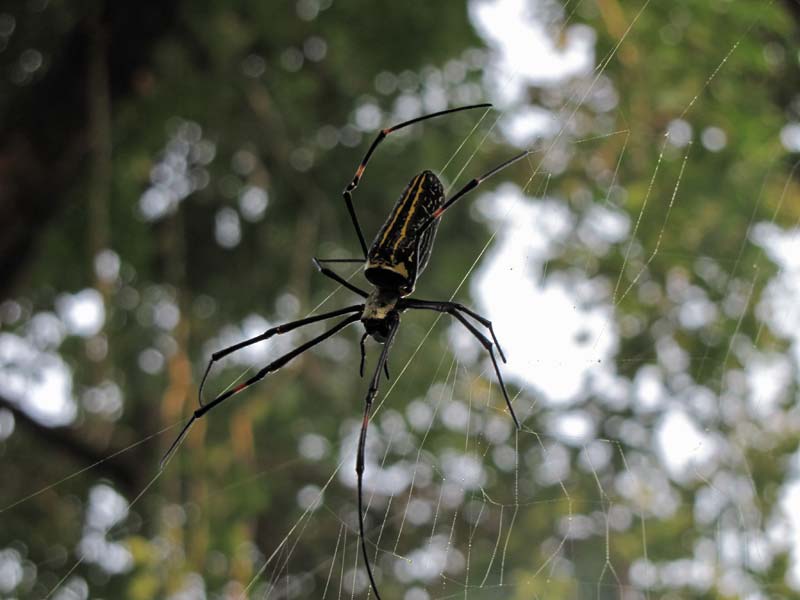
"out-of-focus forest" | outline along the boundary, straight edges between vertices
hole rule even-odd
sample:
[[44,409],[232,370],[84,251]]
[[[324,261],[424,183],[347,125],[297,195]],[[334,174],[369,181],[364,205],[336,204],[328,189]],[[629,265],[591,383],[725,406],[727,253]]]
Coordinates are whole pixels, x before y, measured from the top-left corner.
[[[495,108],[435,119],[396,134],[379,147],[355,195],[355,206],[370,240],[412,175],[430,168],[454,189],[525,147],[534,153],[490,180],[446,214],[416,296],[463,301],[491,318],[510,361],[503,369],[523,428],[515,432],[484,350],[451,319],[419,311],[405,313],[368,435],[366,489],[368,544],[383,598],[777,599],[800,595],[800,413],[796,407],[800,341],[800,190],[795,168],[800,146],[800,7],[796,0],[750,1],[491,0],[356,3],[338,0],[149,2],[14,0],[0,6],[0,592],[6,598],[365,598],[371,596],[357,543],[355,445],[368,381],[358,375],[360,324],[351,327],[200,419],[162,472],[158,462],[197,405],[197,386],[212,352],[280,323],[355,303],[352,293],[316,272],[311,257],[358,257],[359,247],[340,194],[378,129],[422,114],[471,103],[492,102]],[[233,355],[216,366],[208,383],[212,396],[324,329],[315,324]],[[357,285],[367,285],[356,265],[335,265]],[[380,347],[368,341],[368,374]]]

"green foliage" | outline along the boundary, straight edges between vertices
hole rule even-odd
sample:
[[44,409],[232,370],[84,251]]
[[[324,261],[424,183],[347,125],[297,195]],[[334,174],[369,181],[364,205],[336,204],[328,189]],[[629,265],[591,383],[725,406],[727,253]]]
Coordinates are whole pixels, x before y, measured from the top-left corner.
[[[78,415],[64,428],[26,422],[18,400],[0,388],[0,415],[16,414],[15,431],[1,440],[0,548],[14,548],[28,570],[15,596],[42,597],[56,587],[86,581],[93,597],[147,599],[204,588],[209,597],[262,596],[274,582],[291,597],[321,597],[331,572],[329,598],[354,582],[357,520],[351,448],[361,415],[365,382],[357,376],[359,334],[355,327],[198,421],[178,453],[156,480],[158,460],[192,409],[209,353],[273,324],[351,303],[350,295],[316,273],[311,256],[355,256],[359,249],[340,195],[377,129],[395,121],[406,104],[439,88],[450,105],[497,99],[490,82],[492,43],[477,34],[467,6],[458,3],[204,2],[144,5],[136,16],[114,3],[23,3],[0,11],[13,16],[17,30],[0,47],[1,168],[10,172],[8,223],[31,237],[31,248],[6,252],[8,297],[0,307],[2,334],[30,340],[37,315],[55,312],[66,294],[97,288],[106,309],[102,331],[36,347],[67,364]],[[382,464],[415,479],[414,497],[435,516],[406,521],[407,481],[392,498],[368,492],[370,535],[384,597],[401,598],[412,586],[425,587],[432,598],[467,592],[470,598],[592,598],[645,597],[643,570],[656,571],[649,597],[731,598],[730,572],[766,597],[790,597],[788,547],[772,551],[767,565],[748,557],[732,566],[719,559],[706,587],[668,578],[731,530],[743,546],[778,522],[798,435],[794,382],[783,386],[776,411],[765,418],[749,404],[746,373],[759,358],[787,353],[788,343],[757,308],[777,270],[752,234],[755,223],[797,224],[798,186],[779,131],[797,112],[796,24],[783,4],[720,0],[649,4],[643,9],[615,1],[580,4],[568,24],[582,23],[594,29],[596,62],[615,52],[601,76],[618,100],[610,111],[581,100],[598,73],[579,74],[555,86],[526,84],[525,99],[584,126],[566,127],[553,145],[570,159],[550,174],[548,162],[528,187],[527,203],[539,206],[544,185],[577,224],[560,240],[539,282],[594,283],[604,291],[584,304],[608,308],[617,342],[611,371],[627,400],[617,405],[589,384],[571,406],[561,406],[516,380],[524,431],[493,441],[488,423],[508,416],[482,360],[453,355],[446,326],[430,314],[405,315],[368,445],[368,474]],[[478,119],[461,113],[394,136],[380,148],[354,198],[368,238],[377,229],[405,183],[422,168],[442,169]],[[471,207],[478,193],[448,213],[418,295],[470,302],[470,282],[458,288],[492,231]],[[95,556],[74,566],[90,526],[90,493],[102,483],[134,503],[128,516],[102,534],[131,553],[128,568],[112,575]],[[711,465],[680,476],[667,471],[654,434],[674,407],[689,413],[718,446]],[[459,184],[515,152],[496,129],[491,112],[443,175],[451,183],[476,147]],[[599,205],[628,217],[632,231],[603,250],[586,243],[579,231]],[[575,444],[560,438],[551,424],[569,410],[583,410],[597,427],[595,438]],[[441,543],[450,562],[429,579],[399,576],[414,553]],[[454,456],[478,457],[485,479],[479,487],[446,480],[445,462]],[[216,367],[209,385],[212,395],[240,377],[246,362],[263,365],[278,349]],[[679,316],[689,290],[706,298],[717,315],[699,328],[686,327]],[[633,384],[648,366],[659,372],[666,400],[649,410]],[[112,383],[123,403],[111,412],[93,409],[91,399]],[[692,125],[692,146],[674,144],[663,134],[679,118]],[[41,52],[44,66],[20,80],[15,70],[29,47]],[[469,407],[468,433],[440,416],[449,402]],[[119,260],[118,274],[99,276],[94,259],[107,246]],[[505,171],[496,182],[525,185],[534,162]],[[714,151],[700,139],[710,126],[724,130],[728,143]],[[92,55],[109,68],[105,84],[87,75]],[[432,427],[414,425],[413,413],[423,406],[437,416]],[[104,128],[96,106],[104,93],[110,97],[111,119]],[[31,197],[36,201],[36,218],[14,221]],[[719,510],[705,521],[698,514],[713,494]],[[3,363],[0,378],[16,376],[23,367]],[[518,450],[513,466],[496,457],[511,448]],[[323,490],[322,506],[305,514],[312,497]],[[101,142],[111,144],[106,175]],[[137,443],[96,468],[85,467]],[[378,354],[370,340],[367,373]]]

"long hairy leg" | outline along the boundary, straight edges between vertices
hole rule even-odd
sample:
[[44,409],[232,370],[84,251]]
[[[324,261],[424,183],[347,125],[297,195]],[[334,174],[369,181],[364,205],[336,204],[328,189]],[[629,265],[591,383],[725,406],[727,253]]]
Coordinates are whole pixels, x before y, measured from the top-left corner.
[[368,252],[366,241],[355,211],[352,199],[352,194],[358,185],[372,155],[383,140],[392,133],[416,123],[437,117],[466,110],[491,107],[490,103],[484,103],[450,109],[418,117],[381,130],[373,141],[358,167],[353,178],[342,194],[349,214],[358,238],[365,260]]
[[246,389],[262,379],[268,374],[277,370],[284,366],[296,357],[360,319],[361,313],[356,313],[339,322],[330,329],[280,357],[263,368],[252,377],[219,395],[210,402],[197,409],[160,461],[160,469],[164,467],[195,421],[232,396]]
[[363,477],[365,466],[365,450],[367,430],[371,414],[371,408],[379,387],[381,374],[387,362],[389,351],[398,327],[399,321],[393,325],[385,342],[377,364],[375,368],[365,400],[364,414],[359,439],[356,464],[359,522],[359,533],[362,552],[371,586],[375,594],[377,600],[381,599],[372,570],[366,544],[364,528],[363,495]]
[[[494,333],[490,321],[457,303],[446,301],[432,301],[412,299],[408,298],[401,301],[400,307],[403,308],[431,310],[449,314],[463,324],[478,341],[482,344],[489,354],[510,414],[517,428],[521,427],[513,408],[493,350],[493,343],[461,314],[462,310],[489,328],[494,339]],[[505,362],[502,351],[500,351],[501,356]]]
[[320,259],[315,256],[312,260],[315,266],[320,273],[332,279],[338,283],[364,298],[368,296],[367,292],[352,284],[336,273],[332,269],[325,267],[323,263],[338,262],[354,262],[354,259]]
[[420,226],[415,233],[419,237],[431,226],[436,219],[440,218],[442,214],[458,200],[479,186],[482,182],[503,170],[531,153],[531,150],[526,150],[491,169],[484,174],[471,180],[466,184],[440,207],[433,212]]
[[201,407],[204,406],[203,399],[203,390],[208,376],[214,363],[231,354],[241,349],[256,343],[267,340],[275,335],[283,334],[303,326],[344,314],[363,311],[364,304],[351,306],[321,314],[290,322],[268,329],[263,333],[243,341],[222,349],[213,353],[205,370],[199,387],[198,396],[198,402]]
[[[497,349],[501,359],[504,363],[507,362],[505,355],[497,338],[494,331],[492,322],[488,319],[463,304],[456,302],[446,302],[425,300],[414,298],[408,298],[403,300],[403,304],[410,303],[414,303],[413,308],[421,308],[446,304],[458,311],[467,314],[487,328],[492,338],[494,344]],[[408,304],[409,308],[412,305]]]

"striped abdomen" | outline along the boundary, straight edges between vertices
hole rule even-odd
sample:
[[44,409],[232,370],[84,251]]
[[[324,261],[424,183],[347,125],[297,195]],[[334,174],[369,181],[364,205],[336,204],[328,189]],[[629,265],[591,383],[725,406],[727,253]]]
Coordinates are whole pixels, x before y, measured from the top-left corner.
[[420,236],[416,234],[419,226],[444,204],[444,194],[442,184],[436,175],[429,171],[424,171],[413,178],[395,205],[389,216],[373,242],[368,254],[365,275],[370,282],[377,287],[396,289],[403,295],[409,294],[413,291],[416,280],[427,264],[438,224],[438,219]]

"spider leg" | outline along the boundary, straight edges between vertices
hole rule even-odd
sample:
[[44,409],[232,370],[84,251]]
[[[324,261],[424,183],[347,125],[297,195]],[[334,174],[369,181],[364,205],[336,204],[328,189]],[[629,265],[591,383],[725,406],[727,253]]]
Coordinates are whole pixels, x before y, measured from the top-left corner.
[[484,103],[455,108],[437,112],[412,119],[381,130],[373,141],[359,165],[352,180],[347,186],[342,194],[349,214],[360,243],[365,261],[367,257],[368,248],[352,202],[352,193],[357,187],[371,157],[380,143],[390,134],[413,124],[429,119],[465,110],[491,107],[490,103]]
[[441,216],[444,211],[445,211],[458,200],[477,187],[484,181],[499,172],[531,153],[531,150],[526,150],[493,168],[481,176],[471,180],[439,208],[434,211],[420,226],[415,235],[419,236],[429,228],[434,221]]
[[244,390],[262,379],[268,374],[277,370],[284,366],[297,356],[335,334],[349,325],[360,319],[360,313],[356,313],[340,321],[330,329],[278,358],[259,371],[252,377],[217,396],[214,400],[195,410],[192,416],[160,461],[160,469],[164,467],[175,450],[186,435],[193,423],[215,407],[234,395]]
[[365,332],[362,336],[360,340],[360,364],[359,369],[360,377],[363,379],[366,354],[365,345],[365,341],[369,334]]
[[261,334],[230,346],[213,353],[204,373],[199,387],[198,396],[198,402],[201,407],[204,407],[203,398],[203,390],[208,376],[214,363],[223,358],[243,348],[268,339],[277,334],[281,334],[286,333],[302,326],[344,314],[355,312],[363,310],[363,305],[354,305],[348,307],[294,321],[270,328]]
[[368,576],[377,600],[380,600],[380,595],[374,578],[366,545],[364,527],[363,498],[363,476],[365,468],[365,449],[367,430],[369,423],[372,404],[379,387],[381,372],[385,366],[388,359],[388,354],[400,321],[396,321],[390,330],[374,372],[371,381],[365,400],[365,406],[358,446],[356,466],[358,496],[359,530],[360,542]]
[[[330,278],[357,294],[365,298],[368,296],[368,293],[352,284],[330,269],[326,267],[324,267],[322,263],[331,262],[344,262],[344,260],[330,259],[320,259],[315,257],[312,259],[314,264],[320,273]],[[348,261],[351,259],[344,259]]]
[[[507,360],[494,331],[492,322],[478,313],[463,304],[455,302],[448,302],[454,309],[467,314],[486,327],[489,331],[502,361],[506,364]],[[403,302],[413,302],[418,305],[414,307],[421,307],[425,304],[429,304],[438,305],[443,303],[441,302],[432,301],[413,298],[407,298]]]
[[[365,332],[360,340],[360,365],[359,369],[360,377],[364,378],[363,377],[364,373],[365,357],[366,353],[365,348],[365,341],[369,334]],[[384,363],[384,371],[387,381],[391,378],[390,377],[388,366],[388,361]]]
[[351,264],[356,263],[363,264],[365,259],[359,258],[343,258],[327,259],[315,258],[320,263],[347,263]]
[[461,322],[484,347],[488,351],[510,414],[518,430],[520,425],[507,392],[493,349],[493,345],[491,341],[479,331],[459,312],[464,306],[457,303],[444,301],[440,302],[411,299],[410,298],[402,300],[401,308],[422,309],[432,310],[449,314]]
[[489,331],[500,356],[501,360],[505,363],[507,362],[505,355],[495,334],[492,323],[490,320],[470,309],[470,308],[459,303],[454,303],[456,309],[469,315],[486,327]]

